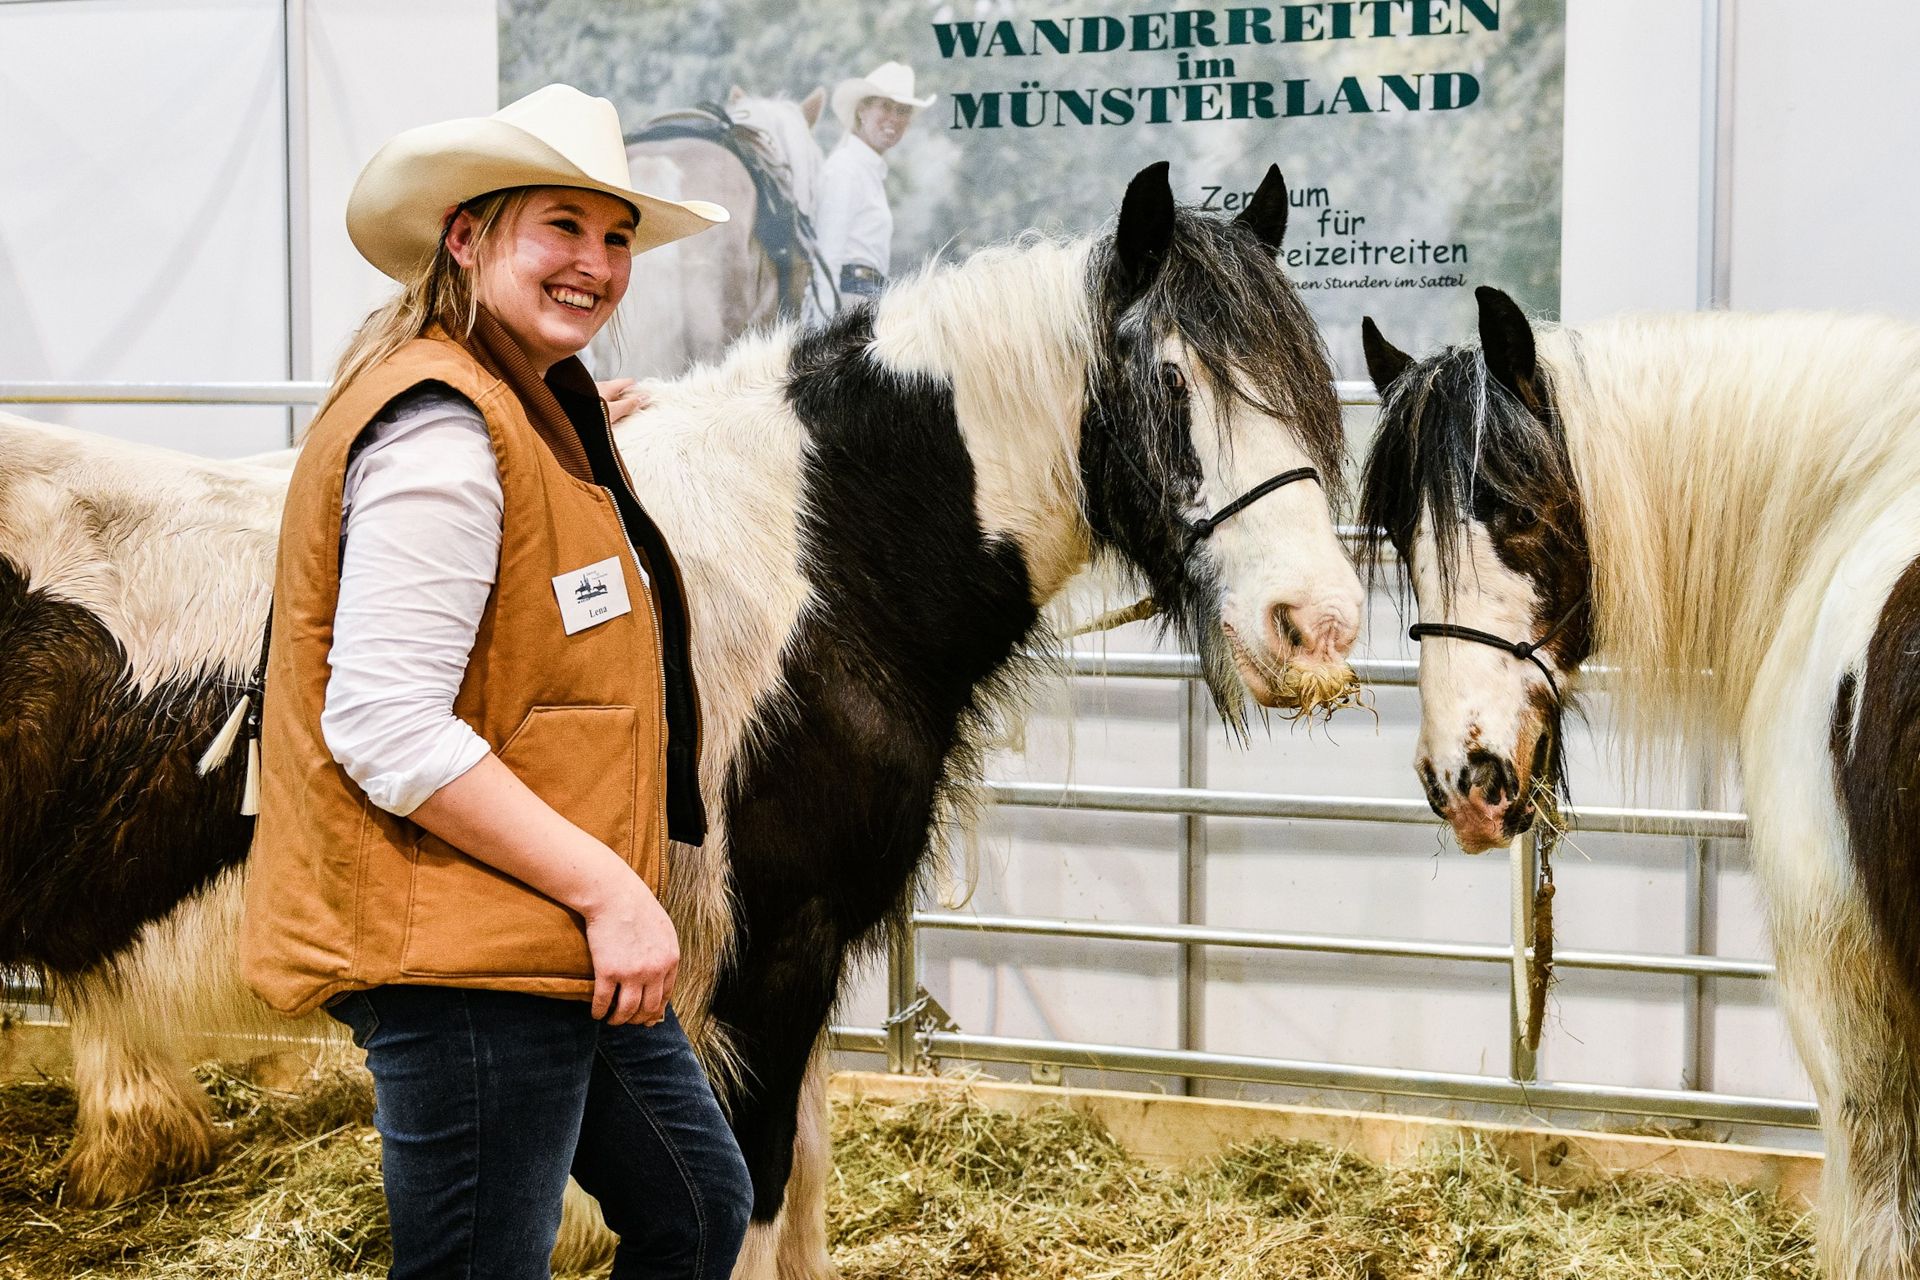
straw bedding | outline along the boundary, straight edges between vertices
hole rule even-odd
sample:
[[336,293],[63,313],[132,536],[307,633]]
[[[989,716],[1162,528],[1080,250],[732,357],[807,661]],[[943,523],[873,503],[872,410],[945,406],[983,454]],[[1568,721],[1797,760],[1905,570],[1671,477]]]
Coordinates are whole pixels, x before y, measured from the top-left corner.
[[[1641,1280],[1645,1278],[1814,1280],[1810,1222],[1765,1194],[1662,1178],[1628,1176],[1601,1187],[1560,1192],[1529,1184],[1472,1143],[1433,1150],[1415,1164],[1384,1168],[1313,1144],[1262,1142],[1172,1171],[1136,1162],[1093,1122],[1060,1108],[1018,1118],[956,1097],[902,1104],[860,1100],[835,1104],[836,1165],[829,1209],[834,1258],[849,1280],[922,1280],[1001,1277],[1023,1280],[1455,1280]],[[387,1258],[369,1085],[362,1074],[332,1074],[298,1096],[270,1093],[225,1070],[203,1071],[232,1142],[213,1176],[108,1210],[76,1212],[59,1206],[57,1165],[74,1117],[70,1089],[56,1081],[0,1087],[0,1280],[81,1280],[86,1277],[370,1277],[384,1274]]]

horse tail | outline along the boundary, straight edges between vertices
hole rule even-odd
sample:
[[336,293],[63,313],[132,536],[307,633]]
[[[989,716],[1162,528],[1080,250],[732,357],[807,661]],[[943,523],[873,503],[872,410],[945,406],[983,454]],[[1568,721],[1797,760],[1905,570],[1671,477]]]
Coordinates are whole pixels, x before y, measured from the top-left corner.
[[1861,668],[1848,671],[1839,681],[1831,724],[1831,747],[1841,808],[1847,825],[1852,862],[1871,918],[1890,952],[1888,969],[1900,978],[1910,1011],[1920,1020],[1920,562],[1907,565],[1885,600]]

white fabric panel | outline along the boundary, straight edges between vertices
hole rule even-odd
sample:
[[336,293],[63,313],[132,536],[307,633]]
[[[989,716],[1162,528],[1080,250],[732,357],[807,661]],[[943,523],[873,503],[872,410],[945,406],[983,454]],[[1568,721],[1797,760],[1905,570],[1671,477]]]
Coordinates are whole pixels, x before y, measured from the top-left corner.
[[[0,380],[281,380],[287,369],[281,5],[273,0],[64,0],[60,3],[0,5],[0,301]],[[35,407],[33,416],[224,457],[272,448],[284,442],[286,413],[272,408]]]
[[1911,58],[1920,45],[1920,7],[1909,0],[1861,0],[1831,9],[1832,17],[1810,26],[1808,8],[1781,0],[1741,0],[1735,32],[1735,124],[1732,211],[1732,304],[1743,309],[1822,308],[1877,310],[1920,320],[1920,255],[1912,247],[1912,211],[1920,192],[1913,160],[1920,152],[1920,113],[1913,108]]
[[343,346],[365,315],[395,287],[358,255],[347,236],[344,217],[349,192],[363,165],[386,139],[404,129],[448,118],[489,114],[498,107],[497,10],[492,0],[308,0],[308,152],[307,215],[311,258],[311,341],[307,359],[314,379],[327,380]]

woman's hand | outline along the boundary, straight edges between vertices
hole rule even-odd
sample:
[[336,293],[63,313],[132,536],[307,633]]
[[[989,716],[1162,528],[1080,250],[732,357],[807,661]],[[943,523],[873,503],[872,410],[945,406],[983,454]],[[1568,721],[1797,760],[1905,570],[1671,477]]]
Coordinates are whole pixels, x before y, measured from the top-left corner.
[[622,864],[620,881],[611,886],[607,901],[583,913],[594,974],[592,1016],[617,1026],[636,1021],[651,1027],[663,1019],[673,991],[680,956],[677,934],[670,918],[646,884]]
[[[593,973],[592,1015],[618,1025],[636,1021],[649,1025],[662,1020],[674,986],[679,959],[678,937],[670,918],[641,877],[608,846],[568,821],[528,788],[497,756],[489,754],[464,774],[439,789],[409,815],[414,822],[478,860],[520,880],[578,913],[584,919]],[[487,928],[486,920],[475,920],[474,928]]]
[[652,402],[650,394],[645,388],[638,386],[634,378],[621,378],[596,383],[599,393],[607,403],[610,423],[617,423],[636,411],[649,407]]

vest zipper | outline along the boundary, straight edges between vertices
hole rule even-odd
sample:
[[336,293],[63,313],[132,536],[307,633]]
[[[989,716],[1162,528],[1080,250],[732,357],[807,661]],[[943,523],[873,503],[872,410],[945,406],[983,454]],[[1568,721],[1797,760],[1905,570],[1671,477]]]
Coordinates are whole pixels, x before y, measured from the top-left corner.
[[[663,623],[653,597],[652,577],[642,552],[627,523],[618,496],[610,486],[599,486],[606,492],[613,506],[629,550],[641,575],[655,640],[656,668],[660,672],[659,705],[657,711],[658,739],[656,755],[662,792],[658,808],[661,864],[660,879],[664,890],[667,871],[668,835],[667,798],[672,782],[669,771],[667,744],[670,733],[666,703],[667,672],[665,668]],[[638,501],[611,430],[610,416],[605,401],[600,401],[601,414],[613,459],[630,496],[638,506]]]

